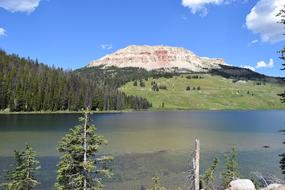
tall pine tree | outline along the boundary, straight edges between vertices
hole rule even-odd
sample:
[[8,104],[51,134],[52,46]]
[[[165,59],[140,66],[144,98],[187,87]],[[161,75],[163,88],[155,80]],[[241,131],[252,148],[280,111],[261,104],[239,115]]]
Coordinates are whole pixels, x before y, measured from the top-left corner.
[[216,189],[215,184],[215,176],[214,174],[216,169],[219,162],[219,159],[216,157],[215,157],[211,165],[205,172],[201,177],[201,180],[203,189],[211,190],[215,190]]
[[57,181],[55,185],[57,190],[94,190],[103,189],[102,180],[107,177],[111,177],[112,174],[108,166],[108,164],[113,158],[109,156],[101,156],[97,154],[101,146],[108,142],[101,136],[97,134],[95,126],[91,124],[90,113],[89,109],[84,112],[84,117],[79,119],[81,124],[71,129],[69,133],[60,141],[58,147],[58,151],[63,154],[60,159],[60,163],[58,165],[57,177]]
[[16,163],[14,168],[7,173],[7,183],[2,184],[3,187],[8,190],[30,190],[35,188],[39,183],[35,176],[35,172],[39,169],[39,162],[36,158],[36,154],[35,152],[30,145],[26,145],[25,150],[22,152],[15,151],[15,161]]
[[[285,28],[285,4],[282,10],[280,10],[280,11],[277,15],[280,19],[279,23],[284,25]],[[281,159],[280,162],[280,167],[282,171],[282,174],[285,174],[285,153],[281,153],[283,154],[280,154]],[[282,66],[283,66],[282,70],[285,70],[285,47],[283,47],[279,52],[280,56],[279,58],[283,61]],[[284,91],[281,95],[280,93],[281,99],[281,100],[284,104],[285,102],[285,93]],[[282,131],[285,135],[285,130],[283,130]],[[285,142],[282,143],[285,144]],[[285,36],[285,31],[284,34]]]
[[229,183],[233,180],[238,179],[240,176],[239,168],[237,160],[237,151],[235,147],[233,147],[230,153],[230,154],[225,157],[226,162],[225,165],[226,166],[224,172],[222,173],[223,181],[223,185],[225,189],[227,188]]
[[[284,5],[282,10],[280,10],[280,11],[277,15],[277,17],[281,18],[280,19],[279,23],[283,25],[285,29],[285,5]],[[280,56],[279,58],[283,61],[282,66],[283,64],[283,70],[285,70],[285,47],[283,47],[279,52]],[[285,31],[284,34],[282,35],[285,35]]]

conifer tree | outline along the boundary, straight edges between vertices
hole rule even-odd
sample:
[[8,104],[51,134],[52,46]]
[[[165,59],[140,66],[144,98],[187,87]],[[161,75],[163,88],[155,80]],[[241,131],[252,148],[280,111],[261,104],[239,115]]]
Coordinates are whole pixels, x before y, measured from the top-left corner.
[[223,180],[223,184],[224,188],[227,188],[228,184],[233,180],[238,179],[240,176],[239,168],[237,160],[237,151],[235,147],[234,146],[231,150],[230,154],[225,157],[226,162],[225,165],[225,170],[222,174]]
[[[285,4],[282,10],[280,10],[280,11],[277,15],[280,19],[279,23],[284,25],[283,26],[285,27]],[[285,175],[285,153],[283,153],[279,155],[281,158],[280,163],[280,167],[283,175],[284,173]],[[283,66],[282,70],[285,70],[285,47],[283,47],[278,53],[280,54],[279,58],[283,61],[282,66]],[[282,96],[281,97],[281,100],[284,104],[285,102],[285,92],[282,93],[278,95]],[[285,135],[285,130],[281,130],[281,133],[282,131]],[[282,143],[285,144],[285,142]],[[285,36],[285,31],[284,34]]]
[[26,145],[25,150],[22,152],[15,151],[15,161],[16,163],[14,168],[7,173],[7,183],[2,184],[3,187],[8,190],[30,190],[35,188],[39,183],[35,176],[35,172],[40,168],[39,163],[39,162],[36,158],[36,154],[35,152],[30,145]]
[[[281,18],[280,19],[279,23],[283,25],[284,29],[285,27],[285,4],[283,7],[277,15],[277,17]],[[280,56],[279,58],[283,61],[282,66],[283,64],[283,71],[285,68],[285,54],[284,56],[285,52],[285,47],[283,47],[279,52]],[[282,35],[285,35],[285,31],[284,34]]]
[[212,164],[205,172],[201,177],[202,185],[203,189],[210,190],[215,190],[215,178],[214,173],[219,162],[219,159],[216,157],[215,157],[212,163]]
[[101,146],[102,145],[108,143],[105,139],[97,134],[95,126],[91,124],[90,115],[89,109],[84,112],[84,117],[79,119],[81,124],[71,129],[69,133],[62,138],[58,145],[58,151],[63,154],[60,159],[60,163],[58,164],[57,179],[55,186],[59,190],[96,190],[103,189],[102,181],[104,177],[111,177],[112,174],[107,164],[113,159],[109,156],[101,156],[97,154]]
[[153,183],[152,187],[146,190],[166,190],[166,188],[161,185],[160,178],[158,176],[154,176],[152,179]]

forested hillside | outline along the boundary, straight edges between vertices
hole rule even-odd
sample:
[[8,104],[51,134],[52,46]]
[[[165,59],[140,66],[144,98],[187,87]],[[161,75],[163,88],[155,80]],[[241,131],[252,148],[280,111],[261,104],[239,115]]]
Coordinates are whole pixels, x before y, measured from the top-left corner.
[[22,58],[16,55],[10,55],[0,49],[0,110],[13,111],[47,111],[70,110],[78,110],[89,105],[92,109],[107,110],[138,109],[147,109],[150,105],[146,99],[132,96],[128,96],[123,93],[118,91],[111,83],[104,82],[104,80],[89,79],[79,74],[81,73],[70,71],[66,71],[60,68],[50,67],[41,63],[36,60],[32,60],[28,58]]

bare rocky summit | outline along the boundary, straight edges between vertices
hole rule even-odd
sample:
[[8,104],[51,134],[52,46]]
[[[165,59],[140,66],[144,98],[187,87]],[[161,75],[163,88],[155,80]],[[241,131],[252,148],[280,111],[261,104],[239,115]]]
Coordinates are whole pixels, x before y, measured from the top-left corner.
[[125,48],[121,49],[117,51],[112,54],[104,56],[98,60],[93,61],[86,66],[91,67],[101,66],[106,67],[115,66],[120,68],[127,67],[134,67],[143,68],[147,70],[164,69],[169,69],[173,68],[184,69],[195,72],[203,72],[208,71],[212,69],[216,69],[220,68],[220,65],[226,65],[223,59],[214,58],[200,57],[196,55],[192,52],[184,48],[173,47],[165,46],[142,46],[132,45]]

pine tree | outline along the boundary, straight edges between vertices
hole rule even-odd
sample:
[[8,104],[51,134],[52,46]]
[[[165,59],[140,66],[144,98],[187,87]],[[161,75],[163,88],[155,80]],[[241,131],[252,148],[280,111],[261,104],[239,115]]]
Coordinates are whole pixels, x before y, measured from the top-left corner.
[[145,82],[142,80],[140,80],[140,87],[145,87]]
[[225,158],[226,161],[225,166],[226,167],[224,172],[222,174],[223,180],[223,184],[224,188],[227,188],[228,184],[233,180],[238,179],[240,176],[239,168],[237,160],[237,151],[235,147],[233,147],[229,155],[228,154]]
[[153,183],[152,187],[146,190],[166,190],[166,188],[161,185],[160,178],[158,176],[154,176],[152,179]]
[[[277,15],[277,17],[281,18],[280,19],[279,23],[282,24],[283,24],[284,28],[285,26],[285,5],[284,5],[282,10],[280,10],[280,11]],[[280,58],[284,63],[285,59],[285,54],[284,56],[285,51],[285,47],[283,47],[282,50],[279,51],[280,55]],[[282,67],[285,67],[285,63],[281,64],[284,66]],[[284,34],[282,35],[285,35],[285,31]]]
[[108,163],[113,159],[109,156],[100,156],[97,154],[99,150],[101,145],[108,143],[102,136],[97,135],[95,126],[91,125],[90,115],[90,111],[86,110],[84,113],[84,117],[79,119],[81,124],[70,130],[70,131],[59,143],[58,147],[58,151],[63,154],[60,159],[60,163],[58,165],[57,177],[57,181],[55,185],[57,190],[94,190],[103,189],[102,179],[105,177],[111,177],[112,173],[108,167]]
[[[284,25],[285,27],[285,4],[282,10],[280,10],[280,11],[277,15],[277,17],[280,17],[280,19],[279,23]],[[284,173],[285,175],[285,153],[283,153],[279,155],[281,158],[280,163],[280,167],[283,175]],[[281,56],[279,58],[283,61],[282,66],[283,66],[282,70],[285,70],[285,47],[284,47],[278,52],[280,55]],[[281,97],[281,100],[284,104],[285,102],[285,92],[282,93],[278,95],[282,96]],[[280,131],[283,132],[285,135],[285,130]],[[285,144],[285,142],[282,143]],[[285,33],[284,34],[285,36]]]
[[15,151],[15,163],[16,161],[15,168],[14,168],[7,173],[7,183],[2,184],[6,190],[30,190],[35,188],[39,183],[35,176],[35,172],[40,168],[39,163],[39,162],[36,158],[36,154],[35,152],[30,145],[26,145],[25,150],[22,152]]
[[134,81],[133,86],[137,86],[137,81]]
[[[277,15],[277,17],[281,18],[280,19],[279,23],[282,24],[283,24],[284,28],[285,26],[285,4],[282,10],[280,10],[280,11]],[[285,70],[285,47],[284,47],[279,51],[278,52],[280,56],[278,57],[283,61],[282,66],[283,66],[282,70]],[[278,94],[281,96],[281,100],[284,104],[285,102],[285,92],[281,93],[283,94]],[[284,34],[285,36],[285,33]]]
[[215,178],[214,173],[219,162],[219,159],[216,157],[215,157],[212,163],[212,164],[205,172],[201,177],[202,185],[203,189],[210,190],[215,190]]

